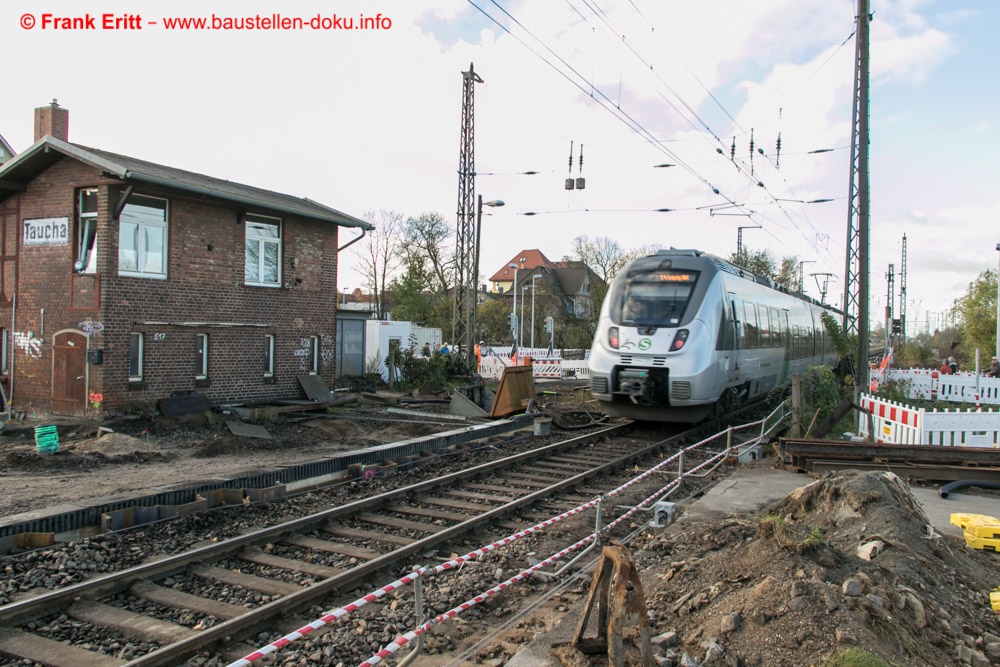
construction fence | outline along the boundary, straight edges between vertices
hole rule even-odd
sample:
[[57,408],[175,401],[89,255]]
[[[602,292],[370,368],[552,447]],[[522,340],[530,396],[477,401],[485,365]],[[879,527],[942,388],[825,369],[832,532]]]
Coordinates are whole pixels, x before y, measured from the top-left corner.
[[978,409],[929,411],[923,408],[917,408],[867,394],[861,394],[860,405],[866,412],[859,415],[859,434],[880,443],[988,448],[997,448],[1000,444],[1000,412],[995,410],[983,411]]

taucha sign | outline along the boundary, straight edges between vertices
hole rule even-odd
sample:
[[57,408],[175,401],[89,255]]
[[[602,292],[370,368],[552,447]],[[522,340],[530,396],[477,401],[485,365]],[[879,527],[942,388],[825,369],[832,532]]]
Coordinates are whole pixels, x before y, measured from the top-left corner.
[[63,245],[68,243],[69,235],[69,218],[51,218],[24,220],[23,231],[23,245],[56,244]]

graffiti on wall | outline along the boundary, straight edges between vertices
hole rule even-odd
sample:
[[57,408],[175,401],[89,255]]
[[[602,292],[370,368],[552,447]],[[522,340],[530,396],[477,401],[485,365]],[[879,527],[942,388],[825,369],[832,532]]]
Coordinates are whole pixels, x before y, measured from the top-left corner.
[[305,337],[300,338],[300,347],[293,352],[293,355],[299,360],[299,370],[307,372],[311,370],[312,342],[311,338]]
[[104,331],[104,327],[102,323],[88,320],[78,323],[78,328],[89,336],[93,336]]
[[42,339],[36,338],[31,330],[26,332],[14,332],[12,337],[14,346],[23,350],[25,353],[34,358],[41,358],[41,349]]
[[334,336],[330,334],[323,334],[321,338],[321,356],[322,362],[325,367],[330,367],[334,366],[335,356]]

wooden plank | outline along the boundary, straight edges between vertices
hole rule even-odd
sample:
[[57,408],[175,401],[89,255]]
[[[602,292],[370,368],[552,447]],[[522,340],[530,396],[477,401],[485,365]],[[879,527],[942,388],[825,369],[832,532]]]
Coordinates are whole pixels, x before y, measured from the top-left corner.
[[359,520],[377,525],[433,534],[445,530],[446,526],[441,526],[398,518],[369,513],[364,513],[357,516]]
[[246,549],[239,557],[244,560],[268,567],[275,567],[295,572],[300,572],[324,579],[332,577],[343,572],[343,569],[306,562],[267,553],[259,549]]
[[225,620],[239,617],[247,611],[245,608],[158,585],[147,581],[136,583],[131,589],[132,593],[146,600],[170,607],[190,610]]
[[41,636],[6,627],[0,627],[0,645],[5,653],[30,662],[56,667],[117,667],[126,664],[126,661]]
[[194,635],[194,631],[183,626],[142,615],[109,605],[90,601],[80,601],[69,606],[65,612],[71,618],[103,627],[109,627],[129,638],[140,641],[153,641],[163,644],[169,644],[184,640]]
[[362,560],[370,560],[382,555],[380,552],[353,545],[348,545],[315,538],[297,536],[288,538],[283,541],[289,544],[293,544],[314,551],[318,551],[338,554]]
[[204,565],[191,569],[192,573],[198,576],[234,586],[240,586],[249,590],[260,592],[269,595],[278,595],[285,596],[301,591],[302,587],[284,582],[260,577],[209,565]]
[[336,536],[348,539],[353,539],[370,540],[398,546],[406,546],[418,540],[413,538],[360,529],[345,527],[333,527],[331,526],[326,528],[327,531]]
[[[404,505],[395,505],[385,508],[389,511],[416,516],[421,516],[431,518],[440,518],[457,522],[461,522],[470,519],[471,515],[450,512],[435,508],[415,507]],[[432,500],[428,500],[427,503],[438,504]],[[478,509],[485,509],[482,505]]]

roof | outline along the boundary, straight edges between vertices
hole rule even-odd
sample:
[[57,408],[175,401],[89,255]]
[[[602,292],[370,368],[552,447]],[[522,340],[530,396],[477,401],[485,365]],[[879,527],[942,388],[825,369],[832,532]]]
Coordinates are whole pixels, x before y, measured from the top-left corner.
[[243,205],[347,227],[356,227],[371,231],[374,227],[369,223],[309,199],[296,197],[166,166],[59,140],[51,136],[45,136],[25,151],[0,167],[0,201],[23,189],[33,179],[64,157],[69,157],[99,169],[107,175],[128,182],[145,183],[224,200]]
[[579,294],[584,283],[589,273],[592,273],[585,263],[581,262],[559,262],[553,270],[555,278],[564,294],[568,296]]
[[492,276],[487,280],[490,282],[512,282],[514,278],[513,270],[509,268],[509,264],[517,264],[520,270],[530,270],[540,266],[551,266],[551,262],[539,249],[524,249],[516,255]]

